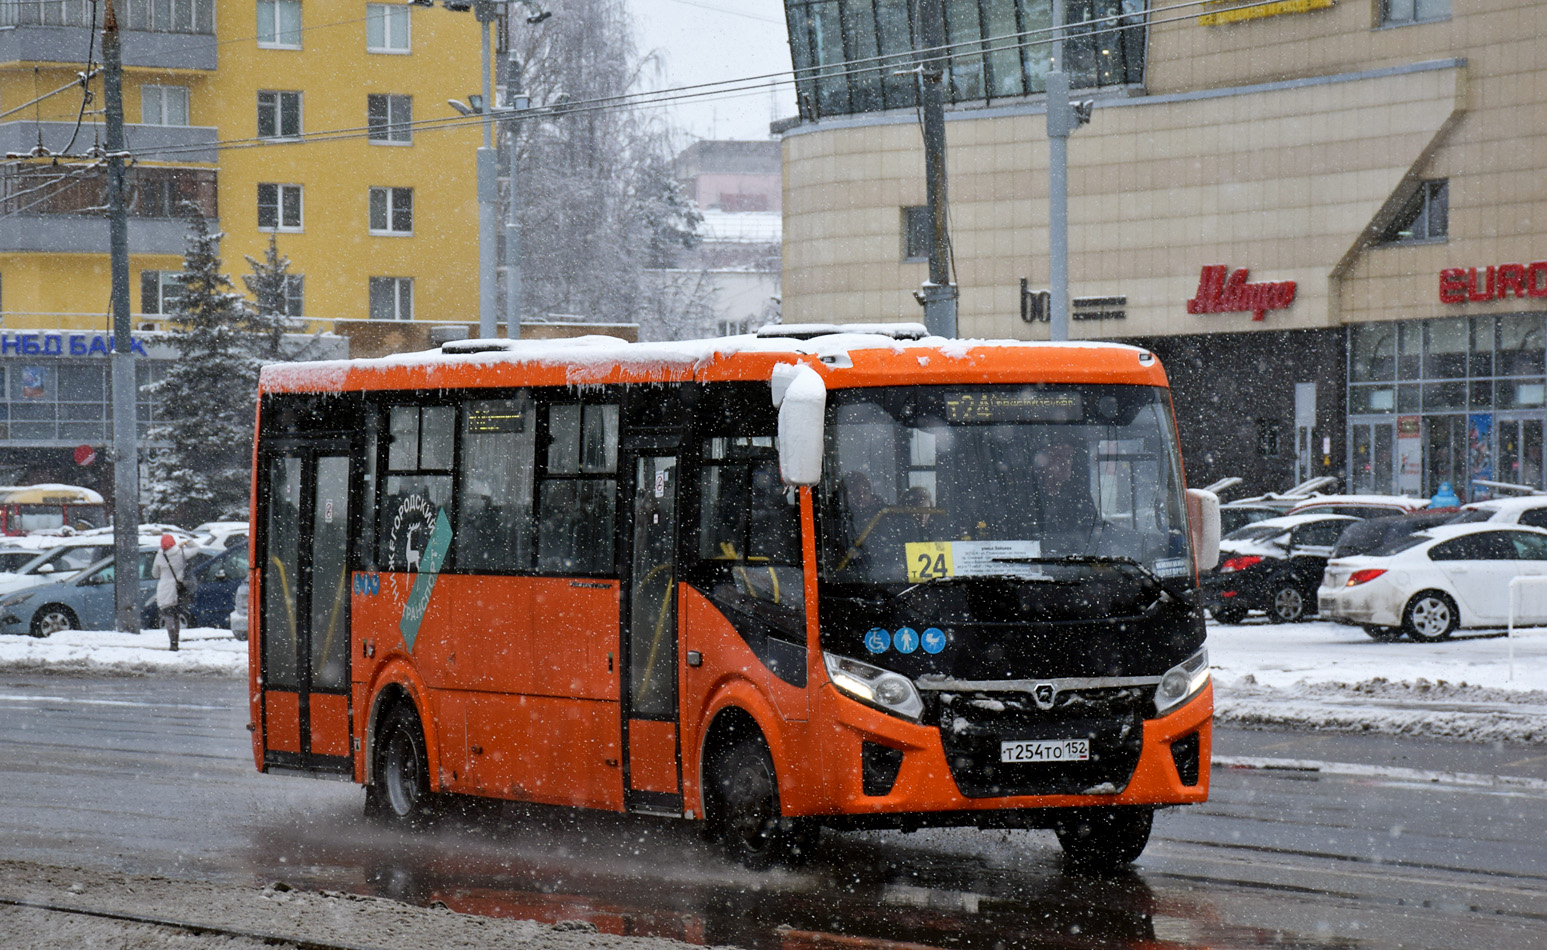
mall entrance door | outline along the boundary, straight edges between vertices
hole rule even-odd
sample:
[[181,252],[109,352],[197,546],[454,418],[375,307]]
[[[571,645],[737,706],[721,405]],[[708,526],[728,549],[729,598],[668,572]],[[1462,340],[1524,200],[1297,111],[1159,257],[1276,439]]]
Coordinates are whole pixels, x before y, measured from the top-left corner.
[[1544,418],[1540,410],[1527,413],[1500,413],[1495,416],[1496,447],[1494,480],[1536,488],[1543,488],[1543,452]]

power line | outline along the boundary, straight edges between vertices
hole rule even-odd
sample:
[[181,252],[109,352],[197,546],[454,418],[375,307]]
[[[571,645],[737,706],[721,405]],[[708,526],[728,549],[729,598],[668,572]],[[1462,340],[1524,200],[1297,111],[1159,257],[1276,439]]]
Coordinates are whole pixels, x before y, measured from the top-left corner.
[[[770,89],[825,79],[885,72],[923,60],[939,60],[955,52],[957,59],[983,58],[991,54],[1051,45],[1054,28],[1041,28],[829,63],[806,68],[642,92],[624,93],[522,110],[520,119],[558,118],[601,111],[657,108],[688,100],[729,98],[764,93]],[[366,137],[383,129],[359,126],[305,133],[289,139],[249,138],[149,149],[129,149],[130,156],[139,160],[154,160],[186,153],[322,143]],[[1218,0],[1187,0],[1141,13],[1102,16],[1064,24],[1065,39],[1070,32],[1089,26],[1079,36],[1097,36],[1136,28],[1193,19],[1195,14],[1158,19],[1150,15],[1214,4]],[[393,123],[392,128],[429,132],[482,124],[482,114]],[[1269,5],[1279,0],[1255,0],[1215,11],[1223,13]],[[1121,19],[1142,19],[1144,23],[1118,24]],[[322,28],[361,20],[315,26]]]

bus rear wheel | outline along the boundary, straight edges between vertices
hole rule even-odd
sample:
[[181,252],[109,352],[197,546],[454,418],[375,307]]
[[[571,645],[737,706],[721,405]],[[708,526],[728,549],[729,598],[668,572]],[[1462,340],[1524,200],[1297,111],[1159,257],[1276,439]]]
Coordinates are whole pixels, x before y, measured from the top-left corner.
[[420,827],[432,817],[432,797],[428,783],[428,764],[420,719],[410,705],[399,705],[392,710],[384,720],[373,765],[373,781],[367,789],[366,810],[370,816],[392,823]]
[[1067,865],[1078,870],[1108,872],[1120,869],[1136,860],[1146,847],[1152,829],[1153,807],[1130,806],[1081,809],[1061,818],[1054,829],[1064,853]]
[[714,770],[713,789],[717,806],[713,817],[718,835],[728,857],[752,869],[764,869],[778,863],[793,864],[804,860],[815,845],[819,829],[810,823],[782,815],[775,769],[766,746],[761,741],[745,740],[728,749],[718,757]]

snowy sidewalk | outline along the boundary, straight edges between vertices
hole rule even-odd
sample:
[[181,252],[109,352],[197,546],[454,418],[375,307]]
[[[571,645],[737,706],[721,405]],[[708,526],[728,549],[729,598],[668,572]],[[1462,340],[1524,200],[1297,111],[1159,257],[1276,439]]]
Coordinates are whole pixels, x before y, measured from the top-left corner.
[[[1238,725],[1289,726],[1491,741],[1547,741],[1547,632],[1535,632],[1516,638],[1514,679],[1509,679],[1508,642],[1502,635],[1463,633],[1442,644],[1377,643],[1357,628],[1322,622],[1281,625],[1250,621],[1241,625],[1209,624],[1209,651],[1215,679],[1217,720]],[[66,631],[45,639],[14,636],[0,637],[0,669],[112,675],[162,673],[246,676],[249,645],[216,628],[185,631],[180,652],[169,652],[165,633],[157,628],[137,636],[108,632]]]
[[1509,678],[1509,640],[1500,633],[1462,631],[1444,643],[1376,642],[1357,627],[1315,621],[1296,624],[1249,622],[1239,625],[1210,624],[1208,643],[1216,687],[1216,714],[1218,721],[1243,725],[1286,725],[1484,741],[1547,741],[1547,631],[1532,630],[1514,638],[1514,679]]

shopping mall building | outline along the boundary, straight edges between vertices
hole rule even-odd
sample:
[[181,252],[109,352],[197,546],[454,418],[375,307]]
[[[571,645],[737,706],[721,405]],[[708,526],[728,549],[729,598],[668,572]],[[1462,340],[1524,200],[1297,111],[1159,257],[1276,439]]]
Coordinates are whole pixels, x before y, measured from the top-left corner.
[[[1092,119],[1069,140],[1070,338],[1139,342],[1162,356],[1174,386],[1190,483],[1239,474],[1253,490],[1275,489],[1307,475],[1340,474],[1350,490],[1431,494],[1442,480],[1475,499],[1478,478],[1543,486],[1544,342],[1547,314],[1547,40],[1538,3],[1516,0],[1304,0],[1207,2],[1068,0],[1065,63],[1079,99],[1093,100]],[[785,322],[920,320],[914,293],[926,278],[923,147],[910,50],[910,0],[785,0],[801,105],[798,119],[781,124],[785,168],[783,313]],[[1048,157],[1043,90],[1049,62],[1050,0],[943,0],[950,56],[946,72],[950,224],[962,337],[1047,338],[1023,292],[1048,286]]]

